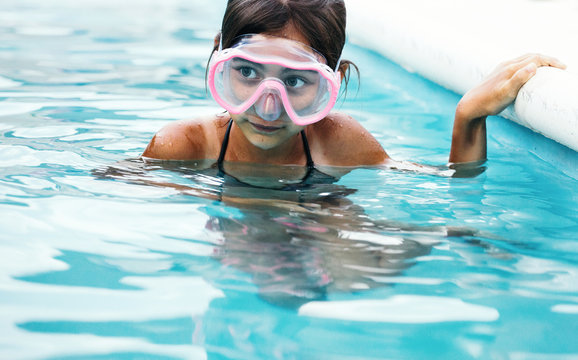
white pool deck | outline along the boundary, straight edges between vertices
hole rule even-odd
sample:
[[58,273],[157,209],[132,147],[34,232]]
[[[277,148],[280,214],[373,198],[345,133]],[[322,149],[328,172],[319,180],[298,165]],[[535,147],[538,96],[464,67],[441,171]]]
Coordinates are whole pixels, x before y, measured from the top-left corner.
[[542,53],[556,57],[567,65],[566,71],[550,68],[540,68],[537,73],[521,90],[515,103],[504,111],[501,115],[546,136],[578,152],[578,1],[570,0],[346,0],[348,12],[348,33],[350,41],[375,50],[409,70],[417,73],[459,94],[463,94],[478,83],[500,62],[528,53]]

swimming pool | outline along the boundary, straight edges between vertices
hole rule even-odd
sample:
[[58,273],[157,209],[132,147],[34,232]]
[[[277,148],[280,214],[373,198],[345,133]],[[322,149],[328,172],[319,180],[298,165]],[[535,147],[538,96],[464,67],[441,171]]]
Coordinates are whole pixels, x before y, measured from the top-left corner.
[[[441,170],[432,174],[388,169],[356,169],[335,183],[317,185],[291,192],[242,187],[231,189],[239,201],[222,203],[213,199],[224,187],[218,178],[193,170],[194,164],[142,164],[124,160],[138,157],[154,133],[171,120],[219,111],[204,88],[204,69],[221,9],[204,6],[205,1],[130,1],[121,6],[111,1],[72,3],[7,0],[0,8],[0,303],[0,358],[7,359],[449,359],[575,359],[578,355],[575,335],[578,329],[578,194],[576,179],[519,146],[516,139],[535,136],[527,130],[494,117],[489,120],[488,161],[483,175],[458,179]],[[447,162],[452,115],[459,97],[405,70],[372,52],[349,44],[346,55],[361,67],[360,91],[353,86],[340,106],[371,130],[393,158],[437,165]],[[536,136],[536,140],[554,148],[558,145]],[[290,174],[296,169],[275,169]]]

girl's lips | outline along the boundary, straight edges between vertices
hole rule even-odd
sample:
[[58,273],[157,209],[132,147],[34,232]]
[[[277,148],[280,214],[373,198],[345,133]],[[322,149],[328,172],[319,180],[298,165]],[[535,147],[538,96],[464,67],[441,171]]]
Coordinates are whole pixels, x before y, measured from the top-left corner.
[[283,128],[280,126],[271,126],[259,124],[251,122],[249,122],[252,126],[255,129],[259,132],[266,133],[272,133]]

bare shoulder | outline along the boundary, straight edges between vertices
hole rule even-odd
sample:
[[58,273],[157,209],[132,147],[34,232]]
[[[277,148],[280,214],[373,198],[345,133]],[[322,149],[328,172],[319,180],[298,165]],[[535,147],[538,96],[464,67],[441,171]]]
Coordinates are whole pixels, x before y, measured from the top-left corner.
[[148,158],[168,160],[195,160],[216,158],[220,144],[220,140],[225,130],[229,118],[217,115],[203,117],[192,119],[175,121],[165,126],[154,135],[154,136],[141,156]]
[[362,126],[359,122],[349,115],[342,113],[332,113],[320,122],[310,125],[307,129],[307,135],[309,140],[313,158],[315,162],[321,165],[340,166],[351,166],[376,165],[385,163],[389,157],[383,148],[370,132]]

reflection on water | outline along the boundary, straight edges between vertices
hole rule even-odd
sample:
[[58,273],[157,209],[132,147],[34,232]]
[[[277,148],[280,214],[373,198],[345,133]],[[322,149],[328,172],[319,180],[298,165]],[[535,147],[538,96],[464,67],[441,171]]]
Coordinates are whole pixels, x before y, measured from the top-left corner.
[[308,301],[326,299],[329,292],[352,292],[369,289],[380,285],[371,278],[376,276],[399,275],[401,271],[412,264],[415,257],[427,254],[430,246],[395,231],[381,230],[367,218],[363,225],[352,224],[346,213],[321,215],[313,211],[302,212],[294,211],[288,213],[272,207],[255,210],[243,210],[241,219],[213,218],[207,225],[210,230],[218,232],[223,236],[223,242],[215,256],[225,265],[234,267],[251,274],[253,283],[257,286],[260,297],[272,303],[297,307]]
[[[204,228],[213,233],[212,237],[219,239],[212,255],[223,265],[243,271],[251,276],[251,282],[256,286],[259,297],[279,306],[297,308],[307,302],[327,299],[331,293],[351,293],[386,285],[382,278],[397,276],[414,263],[416,258],[428,254],[433,246],[449,236],[474,236],[476,230],[441,227],[422,227],[390,221],[372,219],[363,208],[348,198],[357,191],[337,183],[338,177],[324,183],[300,183],[284,180],[303,177],[303,167],[226,163],[227,168],[240,170],[237,177],[217,176],[214,166],[206,167],[211,162],[161,162],[145,163],[138,159],[95,170],[94,174],[102,179],[112,179],[151,186],[176,189],[182,193],[220,201],[229,211],[210,211]],[[259,187],[248,185],[244,181],[258,179],[256,174],[266,174],[270,176],[259,179]],[[274,188],[265,188],[267,178]],[[216,278],[210,280],[219,282],[227,280]],[[289,189],[285,187],[288,182],[293,183]],[[251,174],[247,179],[240,174]],[[276,188],[280,182],[284,189]]]

